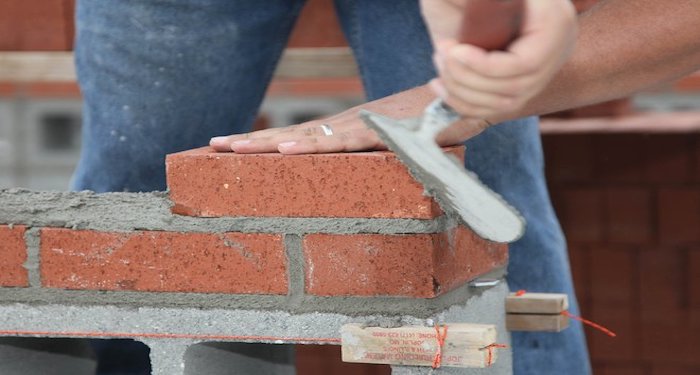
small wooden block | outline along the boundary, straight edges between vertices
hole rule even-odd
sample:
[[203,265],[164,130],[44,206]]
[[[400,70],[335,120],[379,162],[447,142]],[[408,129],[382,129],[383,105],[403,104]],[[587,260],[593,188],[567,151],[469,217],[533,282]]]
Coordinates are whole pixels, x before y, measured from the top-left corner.
[[506,299],[506,313],[531,314],[559,314],[563,311],[569,309],[568,298],[566,294],[544,293],[526,293],[520,296],[511,293]]
[[559,332],[569,327],[569,317],[561,314],[506,314],[506,326],[508,331],[534,331],[555,332]]
[[[342,361],[347,362],[424,366],[431,366],[438,351],[437,333],[434,327],[412,326],[394,328],[364,327],[359,324],[346,324],[341,328],[342,348]],[[495,363],[498,350],[486,348],[496,342],[497,333],[494,325],[453,323],[448,325],[448,330],[442,350],[441,366],[456,367],[483,368]]]

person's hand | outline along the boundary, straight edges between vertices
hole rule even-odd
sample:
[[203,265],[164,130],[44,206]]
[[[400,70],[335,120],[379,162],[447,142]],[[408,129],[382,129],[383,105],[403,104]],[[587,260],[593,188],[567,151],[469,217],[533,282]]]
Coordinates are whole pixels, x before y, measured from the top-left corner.
[[[387,149],[375,132],[367,127],[357,114],[362,108],[399,119],[420,116],[425,108],[435,97],[427,86],[421,86],[384,98],[366,103],[330,117],[283,128],[275,128],[244,134],[216,137],[211,139],[210,146],[219,152],[255,153],[278,152],[285,154],[297,154],[343,152]],[[443,146],[458,144],[486,128],[486,121],[472,119],[466,119],[455,124],[439,134],[436,141]],[[331,129],[332,135],[326,135],[321,125],[325,124]]]
[[442,97],[450,106],[463,115],[473,118],[498,119],[506,113],[515,113],[545,87],[573,51],[577,33],[576,11],[570,0],[525,0],[525,10],[521,34],[505,51],[487,51],[472,45],[457,43],[463,8],[468,0],[422,0],[422,10],[436,48],[434,59],[439,72],[439,78],[431,81],[430,86],[437,95]]
[[[384,145],[374,131],[368,128],[358,116],[359,109],[355,108],[321,120],[311,121],[296,125],[280,128],[274,128],[248,133],[212,138],[209,145],[219,152],[254,153],[260,153],[279,152],[285,154],[298,154],[344,152],[385,149]],[[325,134],[321,124],[325,124],[331,129],[332,135]]]

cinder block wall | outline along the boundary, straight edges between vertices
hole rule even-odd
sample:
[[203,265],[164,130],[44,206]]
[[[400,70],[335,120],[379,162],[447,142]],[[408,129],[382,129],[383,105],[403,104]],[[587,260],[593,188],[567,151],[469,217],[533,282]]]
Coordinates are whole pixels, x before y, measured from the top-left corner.
[[553,201],[568,240],[575,281],[584,316],[607,325],[620,334],[615,340],[592,330],[587,331],[596,375],[700,375],[700,234],[700,134],[600,134],[544,135],[548,179]]

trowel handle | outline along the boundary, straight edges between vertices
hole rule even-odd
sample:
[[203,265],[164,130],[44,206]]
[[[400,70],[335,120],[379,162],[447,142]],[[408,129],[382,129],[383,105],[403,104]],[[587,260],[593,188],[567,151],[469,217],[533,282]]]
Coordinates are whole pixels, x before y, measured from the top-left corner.
[[519,35],[525,8],[524,0],[467,0],[465,7],[459,42],[475,45],[486,50],[504,50]]

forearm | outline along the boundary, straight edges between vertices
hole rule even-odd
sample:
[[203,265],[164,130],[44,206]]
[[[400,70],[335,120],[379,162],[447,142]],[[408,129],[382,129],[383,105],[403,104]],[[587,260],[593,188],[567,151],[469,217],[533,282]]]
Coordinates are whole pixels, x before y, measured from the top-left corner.
[[541,93],[528,102],[524,109],[516,113],[504,114],[502,118],[492,119],[498,121],[531,115],[544,114],[622,97],[657,84],[679,78],[700,68],[700,2],[693,0],[607,0],[580,16],[579,37],[573,55],[551,82]]

